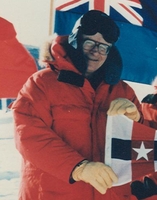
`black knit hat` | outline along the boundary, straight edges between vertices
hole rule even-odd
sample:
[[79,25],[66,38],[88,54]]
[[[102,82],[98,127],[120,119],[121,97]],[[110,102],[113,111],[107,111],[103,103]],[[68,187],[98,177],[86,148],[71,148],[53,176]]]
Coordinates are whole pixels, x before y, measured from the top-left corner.
[[78,42],[81,35],[84,34],[89,35],[93,35],[97,33],[97,32],[101,33],[103,37],[106,41],[110,43],[114,43],[118,40],[119,34],[120,34],[119,29],[115,22],[106,14],[98,10],[90,10],[85,14],[76,22],[71,35],[69,35],[69,42],[73,47],[77,48],[77,42]]

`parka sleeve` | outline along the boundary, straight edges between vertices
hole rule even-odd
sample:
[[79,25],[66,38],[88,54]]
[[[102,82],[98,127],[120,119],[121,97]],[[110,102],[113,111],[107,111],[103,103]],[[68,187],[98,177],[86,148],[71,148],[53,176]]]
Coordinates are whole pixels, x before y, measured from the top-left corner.
[[[52,119],[49,102],[47,98],[46,89],[39,80],[35,80],[32,76],[26,83],[20,92],[17,99],[12,106],[15,129],[15,139],[16,147],[21,154],[24,159],[30,162],[39,169],[40,169],[61,180],[68,182],[71,172],[76,164],[83,160],[85,158],[72,148],[66,143],[51,129]],[[37,84],[38,81],[41,84]]]

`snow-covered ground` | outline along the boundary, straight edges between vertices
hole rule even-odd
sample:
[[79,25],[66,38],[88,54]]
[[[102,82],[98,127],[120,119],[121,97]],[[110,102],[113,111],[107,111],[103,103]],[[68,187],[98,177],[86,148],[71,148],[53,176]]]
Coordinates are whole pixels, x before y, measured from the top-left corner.
[[[20,180],[20,175],[21,157],[17,150],[16,150],[13,137],[13,123],[12,112],[10,111],[6,112],[6,109],[2,109],[4,110],[0,110],[0,200],[17,200],[18,198],[18,191]],[[128,82],[134,89],[140,101],[147,94],[152,92],[152,87],[149,85],[142,85]]]
[[18,198],[18,191],[20,179],[20,171],[21,159],[20,155],[16,149],[15,146],[13,137],[13,123],[12,112],[10,111],[6,112],[6,110],[0,110],[0,200],[17,200]]

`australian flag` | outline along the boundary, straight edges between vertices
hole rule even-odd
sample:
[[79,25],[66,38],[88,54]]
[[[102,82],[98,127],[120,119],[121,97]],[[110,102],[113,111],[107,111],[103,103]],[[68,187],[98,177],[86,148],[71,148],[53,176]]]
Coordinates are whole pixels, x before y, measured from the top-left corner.
[[109,116],[108,118],[106,130],[105,154],[105,164],[108,164],[118,176],[119,180],[114,186],[122,185],[138,179],[144,176],[153,172],[157,171],[157,132],[156,130],[142,124],[140,124],[129,119],[123,115],[119,115],[117,116]]
[[120,29],[121,34],[119,39],[116,45],[120,52],[123,59],[123,63],[124,67],[121,79],[140,83],[151,84],[151,83],[157,74],[157,0],[59,0],[61,1],[56,0],[54,1],[55,15],[55,22],[54,31],[60,35],[66,35],[70,33],[76,20],[83,14],[89,10],[94,9],[100,10],[106,13],[116,22]]

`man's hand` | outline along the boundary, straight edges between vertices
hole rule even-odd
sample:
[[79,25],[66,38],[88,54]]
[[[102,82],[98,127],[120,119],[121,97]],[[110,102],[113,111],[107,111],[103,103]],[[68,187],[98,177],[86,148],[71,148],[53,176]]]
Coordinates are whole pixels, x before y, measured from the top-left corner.
[[105,194],[107,189],[112,187],[112,183],[115,182],[117,182],[118,178],[117,177],[111,168],[103,163],[99,162],[91,162],[85,161],[83,164],[78,167],[75,168],[72,174],[73,179],[76,181],[83,181],[90,184],[97,190],[102,194]]
[[111,116],[118,115],[122,114],[133,120],[137,122],[138,121],[140,120],[140,114],[138,110],[137,109],[136,105],[129,100],[124,98],[118,98],[114,100],[110,103],[109,111],[108,109],[107,114]]

